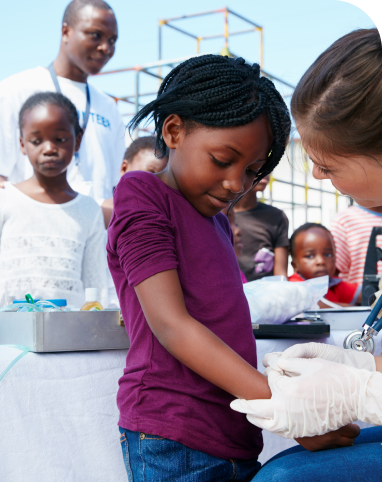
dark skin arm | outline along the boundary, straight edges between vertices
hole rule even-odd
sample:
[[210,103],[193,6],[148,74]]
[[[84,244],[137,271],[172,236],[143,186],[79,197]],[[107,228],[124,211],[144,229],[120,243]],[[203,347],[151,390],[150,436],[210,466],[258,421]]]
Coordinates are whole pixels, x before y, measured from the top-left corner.
[[238,398],[250,399],[267,399],[271,396],[266,377],[249,364],[206,327],[189,315],[185,306],[182,290],[176,270],[169,270],[157,274],[147,279],[135,287],[137,295],[150,328],[163,347],[183,364],[207,380]]
[[[178,275],[176,270],[169,270],[157,274],[145,280],[134,288],[147,321],[153,333],[164,348],[183,364],[207,380],[231,394],[235,397],[249,400],[256,399],[271,399],[271,394],[266,377],[249,364],[213,333],[189,314],[185,306],[183,295]],[[296,440],[308,450],[316,450],[353,444],[353,438],[359,434],[350,429],[346,431],[342,429],[326,435]]]
[[281,275],[286,277],[287,279],[288,257],[288,248],[286,247],[277,247],[279,248],[275,248],[274,253],[275,254],[274,259],[274,274],[275,276],[279,276]]
[[108,198],[110,199],[105,199],[101,207],[102,207],[103,214],[105,227],[107,229],[110,223],[111,217],[112,217],[113,207],[113,198]]

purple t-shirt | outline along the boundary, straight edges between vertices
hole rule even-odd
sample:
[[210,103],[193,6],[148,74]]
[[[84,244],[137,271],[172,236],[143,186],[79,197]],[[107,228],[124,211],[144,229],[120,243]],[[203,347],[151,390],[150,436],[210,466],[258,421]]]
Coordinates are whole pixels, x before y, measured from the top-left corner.
[[177,269],[188,313],[212,331],[251,365],[257,367],[256,346],[238,264],[232,244],[232,234],[227,217],[222,214],[212,217],[204,217],[190,204],[180,192],[168,186],[151,173],[132,172],[123,176],[114,193],[114,211],[108,232],[108,262],[116,288],[126,328],[131,341],[124,373],[120,380],[117,401],[120,412],[119,426],[129,430],[158,435],[181,443],[189,447],[223,459],[252,459],[258,456],[263,447],[261,430],[248,422],[244,414],[233,411],[229,405],[234,397],[201,377],[174,358],[159,342],[150,330],[133,287],[157,273],[172,269]]

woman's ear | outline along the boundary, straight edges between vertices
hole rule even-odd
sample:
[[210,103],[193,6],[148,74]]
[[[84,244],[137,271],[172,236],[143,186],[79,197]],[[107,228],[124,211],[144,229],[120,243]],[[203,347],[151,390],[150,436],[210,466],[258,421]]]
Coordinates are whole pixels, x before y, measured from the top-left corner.
[[162,135],[166,145],[170,149],[177,149],[182,141],[184,137],[185,133],[185,128],[184,123],[180,116],[176,114],[172,114],[166,118],[163,124],[162,131]]

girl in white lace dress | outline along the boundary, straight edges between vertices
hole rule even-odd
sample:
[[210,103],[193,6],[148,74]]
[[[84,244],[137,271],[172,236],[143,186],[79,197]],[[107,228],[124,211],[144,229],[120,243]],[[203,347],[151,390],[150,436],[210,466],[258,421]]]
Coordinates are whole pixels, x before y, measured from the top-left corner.
[[84,302],[84,289],[88,287],[98,288],[102,303],[106,303],[106,255],[104,243],[104,228],[101,208],[93,199],[73,191],[66,179],[66,171],[74,155],[78,151],[83,134],[74,105],[64,96],[57,93],[46,92],[33,95],[24,103],[19,115],[20,141],[22,152],[27,155],[34,169],[34,175],[29,179],[14,185],[8,182],[4,183],[4,189],[0,189],[0,302],[10,296],[23,297],[27,292],[40,299],[66,298],[69,305],[80,307]]

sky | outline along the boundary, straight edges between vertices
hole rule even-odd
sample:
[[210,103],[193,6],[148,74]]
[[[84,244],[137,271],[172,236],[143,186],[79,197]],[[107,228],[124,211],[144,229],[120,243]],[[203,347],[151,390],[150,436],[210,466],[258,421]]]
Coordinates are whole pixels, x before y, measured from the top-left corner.
[[[339,37],[357,28],[369,28],[375,26],[370,18],[360,9],[350,4],[336,0],[197,0],[191,2],[168,0],[109,0],[116,14],[119,28],[119,36],[115,55],[103,70],[111,70],[154,62],[158,60],[158,20],[227,7],[263,27],[264,37],[264,70],[294,85],[317,56]],[[56,57],[59,48],[62,16],[68,0],[0,0],[2,52],[1,57],[0,80],[20,71],[40,65],[47,66]],[[196,54],[195,41],[164,26],[163,31],[163,58],[170,59]],[[133,73],[91,77],[90,81],[106,92],[118,96],[134,94],[135,79]],[[175,25],[200,36],[223,33],[223,14],[176,21]],[[259,62],[259,34],[252,33],[231,38],[230,51],[252,62]],[[201,42],[201,53],[219,53],[223,45],[223,39]],[[158,80],[147,77],[140,80],[142,92],[157,91]],[[231,31],[249,28],[246,24],[232,17],[228,20]],[[127,113],[134,106],[123,105],[120,110]]]

